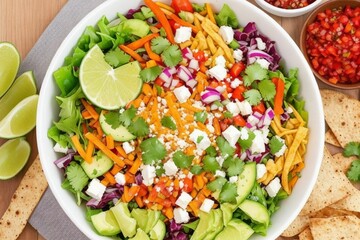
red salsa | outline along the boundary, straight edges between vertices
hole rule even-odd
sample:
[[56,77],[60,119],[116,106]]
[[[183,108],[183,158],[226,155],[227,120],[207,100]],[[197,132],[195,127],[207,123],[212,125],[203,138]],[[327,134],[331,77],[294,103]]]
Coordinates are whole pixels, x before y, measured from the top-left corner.
[[353,7],[348,6],[332,9],[327,9],[323,12],[319,12],[314,22],[307,27],[306,46],[308,56],[314,69],[322,76],[332,83],[355,83],[360,82],[360,7]]
[[316,1],[317,0],[264,0],[267,2],[272,5],[276,7],[287,9],[296,9],[300,8],[305,7]]

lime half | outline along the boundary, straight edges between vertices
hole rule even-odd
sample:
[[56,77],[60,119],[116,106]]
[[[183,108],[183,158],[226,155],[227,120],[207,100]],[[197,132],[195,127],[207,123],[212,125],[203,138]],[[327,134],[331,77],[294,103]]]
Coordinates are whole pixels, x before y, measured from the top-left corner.
[[29,132],[35,127],[36,121],[36,114],[38,99],[38,95],[33,95],[26,98],[16,105],[0,122],[0,138],[14,138],[26,135]]
[[23,138],[13,139],[8,141],[1,146],[0,147],[0,180],[5,180],[13,177],[20,172],[27,162],[30,156],[31,148],[28,142]]
[[0,43],[0,97],[4,95],[7,90],[9,89],[13,82],[16,76],[20,63],[20,57],[19,53],[15,47],[15,46],[10,43],[5,42],[1,42],[3,43]]
[[18,77],[10,88],[0,100],[0,121],[20,102],[27,97],[36,94],[37,90],[35,81],[34,76],[32,71],[29,71],[22,74],[22,75]]
[[139,75],[141,69],[140,64],[136,61],[131,62],[114,69],[105,61],[103,52],[96,44],[86,55],[82,61],[80,68],[79,75],[80,83],[83,91],[87,98],[94,104],[104,109],[110,110],[117,109],[124,106],[129,102],[137,97],[142,88],[142,81]]

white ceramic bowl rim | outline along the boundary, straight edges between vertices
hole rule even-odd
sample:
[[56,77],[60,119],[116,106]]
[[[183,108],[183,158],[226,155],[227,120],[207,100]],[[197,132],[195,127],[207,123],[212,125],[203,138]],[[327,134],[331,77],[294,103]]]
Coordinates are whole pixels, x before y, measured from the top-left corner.
[[259,2],[263,2],[261,4],[265,5],[270,9],[274,11],[276,11],[283,14],[288,14],[295,13],[304,12],[304,13],[318,5],[323,1],[321,0],[317,0],[310,4],[306,6],[301,8],[291,9],[286,9],[278,7],[275,6],[269,3],[264,0],[257,0],[258,4]]
[[[321,99],[317,84],[310,68],[300,50],[292,39],[278,23],[262,11],[247,1],[229,0],[218,0],[211,2],[217,12],[223,3],[227,3],[234,9],[241,24],[244,25],[251,21],[256,21],[258,30],[277,42],[277,49],[282,57],[287,60],[281,64],[287,69],[299,67],[299,78],[301,82],[300,94],[306,101],[305,107],[309,114],[309,122],[310,134],[306,157],[307,166],[302,172],[302,176],[295,187],[293,193],[286,199],[281,202],[281,207],[272,217],[272,225],[269,229],[266,237],[255,235],[250,239],[274,239],[279,236],[296,217],[307,200],[315,184],[323,156],[324,134],[325,129]],[[59,108],[55,98],[59,91],[52,76],[53,72],[63,65],[65,58],[72,50],[87,25],[94,25],[104,15],[110,19],[115,18],[117,10],[123,12],[129,9],[138,7],[143,1],[137,0],[128,1],[124,0],[108,0],[92,11],[77,24],[62,43],[53,58],[44,79],[40,93],[37,115],[37,142],[41,163],[50,188],[63,210],[78,228],[90,239],[112,239],[97,235],[91,224],[86,221],[84,206],[77,207],[73,194],[61,188],[61,184],[63,180],[63,175],[53,162],[61,156],[53,151],[53,141],[47,137],[47,132],[53,122],[57,120]],[[209,1],[203,0],[195,0],[194,2],[203,3]]]

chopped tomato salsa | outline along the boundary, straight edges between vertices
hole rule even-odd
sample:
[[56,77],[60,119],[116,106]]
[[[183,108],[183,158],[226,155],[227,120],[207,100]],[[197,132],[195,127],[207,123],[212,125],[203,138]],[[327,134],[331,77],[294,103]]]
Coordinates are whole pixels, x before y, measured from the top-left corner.
[[316,1],[314,0],[267,0],[265,1],[272,5],[276,7],[287,9],[296,9],[305,7],[309,5],[314,2]]

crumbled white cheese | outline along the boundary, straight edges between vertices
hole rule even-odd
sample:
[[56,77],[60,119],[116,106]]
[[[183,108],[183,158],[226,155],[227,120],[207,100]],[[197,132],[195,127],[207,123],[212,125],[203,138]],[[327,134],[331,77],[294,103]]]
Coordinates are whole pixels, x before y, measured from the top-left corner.
[[257,172],[257,176],[256,178],[257,180],[263,177],[266,173],[267,172],[266,167],[264,164],[257,164],[256,166]]
[[265,190],[266,190],[270,197],[275,197],[281,188],[280,179],[278,177],[274,178],[265,188]]
[[128,142],[123,142],[122,146],[126,154],[128,154],[134,151],[135,150],[134,146],[133,146]]
[[226,176],[225,172],[220,170],[216,170],[215,175],[217,177],[225,177]]
[[156,170],[154,166],[150,165],[144,165],[141,172],[142,174],[143,179],[143,183],[147,186],[148,186],[152,185],[156,176]]
[[250,115],[252,112],[252,108],[249,102],[245,100],[241,102],[236,99],[236,103],[238,106],[238,107],[240,110],[241,115],[246,116],[246,115]]
[[175,208],[173,212],[174,214],[174,218],[176,223],[178,224],[183,223],[187,223],[190,219],[189,213],[185,210],[180,208]]
[[265,144],[263,139],[262,132],[258,130],[254,130],[256,131],[253,131],[255,135],[255,137],[252,142],[250,149],[253,154],[260,153],[264,152],[265,150]]
[[118,173],[114,175],[115,180],[118,184],[123,185],[125,185],[126,181],[125,175],[122,173],[118,172]]
[[238,180],[238,176],[233,176],[229,178],[229,182],[232,183],[236,183]]
[[177,200],[176,200],[175,204],[184,209],[186,209],[186,208],[191,201],[192,199],[191,195],[187,194],[189,193],[184,192],[183,191]]
[[242,81],[237,78],[235,78],[230,84],[231,88],[235,89],[236,88],[241,84],[242,84]]
[[235,147],[235,145],[238,140],[240,136],[240,132],[237,128],[232,125],[230,125],[226,130],[222,132],[222,134],[224,137],[229,143],[232,147]]
[[277,158],[278,157],[282,156],[285,152],[287,148],[286,143],[285,145],[285,140],[279,137],[280,136],[274,136],[281,142],[282,142],[283,145],[282,146],[280,150],[274,154]]
[[168,160],[164,165],[165,174],[168,176],[173,176],[177,173],[178,169],[178,168],[173,161],[174,160]]
[[224,41],[228,44],[229,44],[233,41],[234,37],[234,32],[232,28],[228,26],[221,26],[218,33],[220,34]]
[[106,187],[106,186],[101,183],[99,179],[95,178],[90,182],[90,183],[87,190],[84,192],[93,198],[99,201],[100,201],[105,191]]
[[226,77],[227,75],[227,71],[225,67],[219,65],[215,65],[215,66],[209,69],[208,72],[209,75],[219,81],[223,81]]
[[255,38],[255,39],[257,43],[257,48],[260,50],[265,50],[266,48],[266,43],[264,42],[263,41],[260,37],[259,37]]
[[200,130],[196,129],[190,134],[189,139],[192,141],[196,144],[198,150],[204,150],[210,146],[211,144],[211,142],[208,136],[205,132],[204,132]]
[[234,59],[238,62],[239,62],[241,61],[243,57],[243,53],[242,50],[238,49],[236,49],[235,51],[234,49],[233,55]]
[[221,55],[217,57],[216,56],[215,61],[216,65],[222,66],[225,67],[226,62],[226,58],[225,60],[224,56]]
[[238,106],[235,102],[230,102],[226,104],[226,107],[228,111],[233,115],[231,116],[235,116],[239,114],[240,112],[240,110]]
[[55,152],[67,154],[68,150],[68,147],[63,147],[58,143],[56,143],[53,148],[53,149]]
[[259,64],[262,68],[267,69],[269,69],[270,62],[269,62],[265,59],[261,58],[257,58],[255,62]]
[[192,30],[190,27],[186,27],[182,26],[181,27],[177,29],[175,34],[174,41],[177,43],[182,43],[187,41],[190,40],[191,36]]
[[180,103],[183,103],[187,101],[191,95],[191,94],[189,90],[186,86],[180,86],[182,87],[175,88],[173,91],[173,92],[175,95],[177,99]]
[[205,198],[200,208],[200,210],[204,212],[209,213],[212,208],[214,204],[214,201],[210,199],[206,198]]

